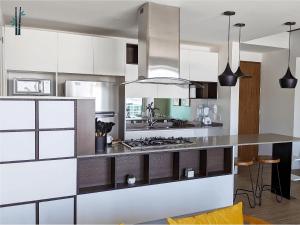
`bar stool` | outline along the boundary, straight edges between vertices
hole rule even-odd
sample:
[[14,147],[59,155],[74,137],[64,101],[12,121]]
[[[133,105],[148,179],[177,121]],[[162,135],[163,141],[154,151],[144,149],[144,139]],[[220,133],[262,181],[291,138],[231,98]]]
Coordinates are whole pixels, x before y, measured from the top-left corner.
[[[248,167],[249,176],[251,184],[251,188],[250,190],[248,189],[237,188],[234,195],[234,202],[235,200],[237,195],[246,195],[248,200],[248,202],[251,208],[255,208],[256,204],[255,192],[253,182],[251,168],[253,166],[254,162],[253,160],[242,160],[238,159],[235,163],[235,166],[240,167]],[[248,193],[252,193],[253,199],[253,203],[251,203],[250,198]]]
[[[263,177],[263,173],[264,165],[276,165],[276,169],[278,181],[278,187],[280,196],[278,196],[277,189],[275,189],[276,199],[279,204],[282,200],[282,195],[280,179],[279,170],[278,166],[280,162],[280,159],[278,158],[274,158],[271,156],[259,156],[258,159],[258,169],[256,185],[255,192],[256,197],[259,199],[259,206],[261,206],[262,200],[262,192],[264,191],[271,190],[271,185],[264,184]],[[258,194],[257,196],[257,191],[259,191]],[[260,179],[260,183],[259,181]]]

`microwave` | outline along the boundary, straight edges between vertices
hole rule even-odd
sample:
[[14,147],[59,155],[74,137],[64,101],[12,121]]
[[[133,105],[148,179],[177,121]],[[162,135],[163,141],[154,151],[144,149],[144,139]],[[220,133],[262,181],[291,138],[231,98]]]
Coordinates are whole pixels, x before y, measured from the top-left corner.
[[46,95],[51,95],[51,80],[47,79],[29,79],[17,78],[13,80],[13,94],[16,95],[43,95],[48,96]]

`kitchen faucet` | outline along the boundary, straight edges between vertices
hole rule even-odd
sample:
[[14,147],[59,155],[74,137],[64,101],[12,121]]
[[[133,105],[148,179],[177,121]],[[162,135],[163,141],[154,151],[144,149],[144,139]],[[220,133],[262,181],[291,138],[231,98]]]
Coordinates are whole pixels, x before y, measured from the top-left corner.
[[155,108],[154,106],[154,102],[150,102],[152,103],[148,104],[146,108],[148,112],[148,117],[147,121],[148,125],[149,128],[153,128],[154,124],[158,121],[154,120],[155,116],[155,110],[159,110],[159,108]]

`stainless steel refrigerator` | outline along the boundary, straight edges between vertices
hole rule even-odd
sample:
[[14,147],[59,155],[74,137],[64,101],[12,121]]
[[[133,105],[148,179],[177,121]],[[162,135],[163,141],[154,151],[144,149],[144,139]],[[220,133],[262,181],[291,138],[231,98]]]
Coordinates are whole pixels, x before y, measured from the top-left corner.
[[113,122],[116,124],[110,134],[115,139],[119,138],[118,131],[118,122],[119,118],[118,111],[119,111],[118,106],[118,84],[111,82],[104,82],[82,81],[65,81],[65,95],[68,97],[84,97],[95,98],[95,117],[99,118],[102,122]]

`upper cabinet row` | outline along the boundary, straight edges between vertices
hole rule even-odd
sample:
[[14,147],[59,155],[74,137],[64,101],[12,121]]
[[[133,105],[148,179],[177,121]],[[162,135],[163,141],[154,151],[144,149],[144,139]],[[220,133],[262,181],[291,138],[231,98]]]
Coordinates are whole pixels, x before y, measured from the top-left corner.
[[5,32],[5,61],[7,70],[22,70],[31,71],[54,72],[67,73],[88,74],[103,75],[124,76],[125,72],[125,61],[126,49],[125,41],[120,39],[96,37],[95,36],[81,35],[66,33],[60,33],[49,31],[29,29],[23,28],[21,37],[14,34],[14,29],[10,27],[6,27]]
[[[18,70],[44,72],[56,72],[63,73],[86,74],[124,76],[126,73],[126,81],[138,78],[136,74],[128,74],[125,67],[126,63],[126,43],[125,39],[108,38],[84,35],[32,29],[26,28],[22,29],[22,35],[16,36],[12,27],[6,27],[4,44],[5,46],[5,64],[7,70]],[[218,53],[212,52],[202,51],[196,48],[188,49],[181,48],[180,55],[180,76],[191,81],[204,81],[217,82],[218,68]],[[131,60],[127,58],[127,62]]]

